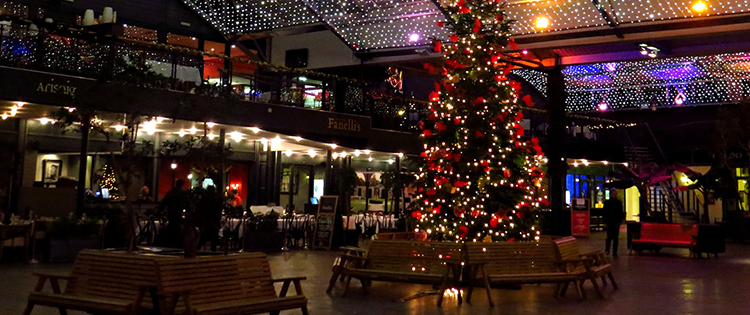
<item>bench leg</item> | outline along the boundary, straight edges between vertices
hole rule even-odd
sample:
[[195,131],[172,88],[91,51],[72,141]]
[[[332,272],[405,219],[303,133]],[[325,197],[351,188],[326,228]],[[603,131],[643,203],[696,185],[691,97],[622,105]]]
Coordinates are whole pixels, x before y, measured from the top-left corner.
[[479,270],[477,266],[474,266],[470,271],[470,277],[468,281],[469,286],[467,294],[466,302],[470,304],[470,302],[474,287],[474,283]]
[[[335,286],[336,282],[339,277],[339,274],[334,272],[330,280],[329,281],[329,285],[326,291],[327,294],[330,294],[332,290]],[[342,275],[342,279],[343,281],[343,277]]]
[[438,296],[437,305],[439,308],[442,304],[443,299],[447,285],[451,270],[452,269],[447,266],[446,265],[445,271],[440,289],[439,288]]
[[[596,280],[596,278],[592,278],[590,279],[589,279],[593,286],[599,298],[604,299],[604,297],[600,288]],[[582,281],[582,285],[584,281]]]
[[481,268],[484,283],[488,300],[490,306],[493,307],[494,305],[493,301],[491,297],[491,289],[489,281],[486,270],[484,265],[482,265]]
[[571,282],[566,282],[560,287],[559,296],[561,297],[565,297],[567,291]]
[[575,286],[580,300],[582,300],[586,299],[586,295],[585,291],[583,287],[583,281],[579,281],[576,283],[574,283]]
[[26,309],[25,307],[23,315],[29,315],[31,314],[35,304],[31,302],[27,302]]
[[305,306],[301,308],[301,311],[303,315],[307,315],[309,314],[307,306]]
[[360,279],[361,284],[364,294],[368,294],[368,281],[364,279]]
[[347,281],[345,283],[344,290],[342,294],[342,297],[345,297],[346,294],[350,285],[350,283],[352,278],[350,275],[347,279]]
[[614,289],[617,290],[618,288],[617,284],[614,278],[612,273],[610,272],[606,275],[609,277],[610,281],[612,284]]

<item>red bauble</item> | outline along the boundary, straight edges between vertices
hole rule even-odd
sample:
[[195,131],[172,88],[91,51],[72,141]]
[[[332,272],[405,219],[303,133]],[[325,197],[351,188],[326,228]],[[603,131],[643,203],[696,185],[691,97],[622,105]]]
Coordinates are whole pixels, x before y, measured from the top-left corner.
[[459,229],[461,231],[460,238],[464,238],[468,235],[468,231],[469,231],[468,227],[464,226],[460,226]]
[[411,217],[418,219],[416,220],[421,220],[422,216],[422,213],[419,211],[413,211],[411,215],[413,216]]
[[476,21],[475,19],[475,25],[473,29],[473,32],[476,33],[480,31],[482,26],[481,22],[478,18]]
[[457,217],[461,218],[465,215],[466,211],[464,207],[458,207],[454,208],[454,215]]
[[531,99],[530,95],[525,95],[522,99],[526,106],[531,107],[535,106],[534,105],[533,101]]
[[435,124],[435,128],[439,131],[442,131],[446,129],[446,125],[440,122],[436,122]]
[[415,232],[415,239],[418,241],[426,241],[428,236],[428,234],[424,231],[420,231],[422,230]]

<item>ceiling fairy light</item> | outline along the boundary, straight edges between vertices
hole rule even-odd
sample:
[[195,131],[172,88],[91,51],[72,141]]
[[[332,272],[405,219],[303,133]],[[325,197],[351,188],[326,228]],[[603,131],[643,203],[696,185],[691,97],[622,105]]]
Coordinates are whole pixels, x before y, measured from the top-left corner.
[[[357,51],[363,51],[425,45],[430,43],[432,39],[447,40],[451,33],[447,27],[437,27],[438,21],[447,24],[440,3],[448,5],[451,1],[396,0],[378,1],[353,1],[331,0],[308,1],[302,0],[230,1],[222,0],[181,0],[192,10],[225,35],[263,33],[278,29],[323,23],[350,47]],[[730,15],[750,12],[750,7],[746,0],[724,0],[716,4],[703,0],[683,1],[679,0],[637,1],[614,0],[597,4],[584,0],[549,1],[510,1],[505,8],[506,19],[518,21],[512,25],[511,34],[522,35],[608,26],[599,9],[605,10],[619,25],[692,18],[706,15],[709,11],[713,15]],[[419,34],[419,39],[412,41],[411,34]]]
[[416,33],[413,33],[409,35],[409,42],[410,42],[414,43],[419,41],[420,39],[420,35]]
[[[750,75],[750,52],[743,52],[702,56],[669,57],[661,58],[646,58],[641,60],[569,66],[563,69],[566,89],[566,110],[572,112],[588,112],[600,110],[596,106],[605,99],[609,110],[634,109],[657,109],[663,107],[678,106],[675,101],[676,96],[681,92],[685,97],[682,105],[733,104],[740,102],[745,95],[750,95],[750,85],[745,83]],[[547,88],[547,74],[525,68],[511,71],[535,88],[543,97],[548,97]]]

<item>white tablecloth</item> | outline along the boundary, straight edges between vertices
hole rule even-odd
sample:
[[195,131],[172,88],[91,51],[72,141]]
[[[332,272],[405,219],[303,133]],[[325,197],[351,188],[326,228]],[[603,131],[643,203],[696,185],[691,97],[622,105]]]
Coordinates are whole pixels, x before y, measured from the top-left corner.
[[256,213],[254,214],[260,213],[264,214],[269,212],[272,210],[275,212],[282,214],[285,212],[283,207],[279,206],[270,207],[268,206],[256,205],[254,206],[250,206],[249,208],[251,212]]
[[380,228],[389,229],[396,229],[396,220],[393,215],[374,215],[356,214],[351,216],[344,216],[344,221],[345,229],[350,230],[356,229],[356,224],[361,222],[365,227],[369,226],[376,225],[376,233]]

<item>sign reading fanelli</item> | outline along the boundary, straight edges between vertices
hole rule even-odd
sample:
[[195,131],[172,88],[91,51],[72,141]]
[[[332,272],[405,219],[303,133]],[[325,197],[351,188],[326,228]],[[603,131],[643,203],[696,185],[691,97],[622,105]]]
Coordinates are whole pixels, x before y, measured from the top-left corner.
[[342,119],[328,118],[328,129],[340,130],[345,131],[350,131],[361,132],[361,125],[356,120],[352,119]]
[[44,83],[40,82],[37,87],[36,92],[40,92],[56,94],[60,94],[74,96],[76,91],[77,87],[68,85],[49,83]]

